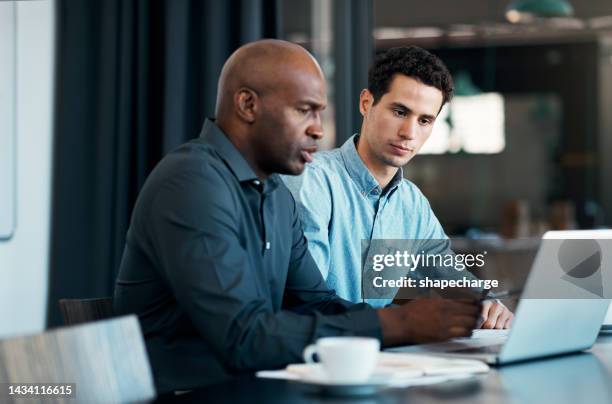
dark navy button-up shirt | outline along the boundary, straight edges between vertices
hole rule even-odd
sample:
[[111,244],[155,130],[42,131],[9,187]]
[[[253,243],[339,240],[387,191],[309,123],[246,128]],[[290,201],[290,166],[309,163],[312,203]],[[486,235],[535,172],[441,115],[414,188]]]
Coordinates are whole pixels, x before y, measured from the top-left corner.
[[264,181],[258,179],[246,161],[224,133],[211,121],[206,121],[200,137],[178,148],[163,159],[148,178],[135,205],[115,290],[114,305],[118,313],[136,313],[140,319],[158,391],[189,388],[223,380],[237,374],[262,369],[282,368],[288,363],[301,361],[302,349],[320,337],[336,335],[360,335],[381,338],[380,324],[375,310],[364,304],[355,305],[340,298],[328,288],[308,250],[294,199],[275,174]]

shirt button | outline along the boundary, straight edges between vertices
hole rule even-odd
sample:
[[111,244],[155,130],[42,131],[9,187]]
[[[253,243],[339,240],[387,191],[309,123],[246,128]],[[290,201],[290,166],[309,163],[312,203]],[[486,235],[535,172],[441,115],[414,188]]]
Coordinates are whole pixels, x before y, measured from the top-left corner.
[[258,186],[262,183],[258,180],[254,180],[253,183],[254,185]]
[[271,246],[271,244],[268,240],[266,243],[265,249],[268,250],[270,250]]

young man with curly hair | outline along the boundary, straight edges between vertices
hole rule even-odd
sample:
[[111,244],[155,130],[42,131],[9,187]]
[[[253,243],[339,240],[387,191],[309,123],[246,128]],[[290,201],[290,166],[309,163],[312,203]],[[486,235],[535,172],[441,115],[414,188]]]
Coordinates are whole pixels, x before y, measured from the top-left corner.
[[[423,49],[416,47],[401,47],[391,49],[377,57],[368,74],[368,87],[362,90],[359,100],[359,108],[363,118],[360,132],[352,136],[338,149],[318,153],[300,178],[284,178],[298,204],[309,248],[329,286],[343,298],[356,302],[368,301],[372,305],[385,306],[391,299],[367,300],[362,292],[361,254],[361,240],[384,239],[427,240],[428,253],[450,252],[450,243],[426,198],[412,182],[404,178],[402,168],[417,154],[432,132],[434,122],[444,104],[453,97],[453,83],[451,75],[440,59]],[[498,301],[485,301],[482,307],[481,328],[509,328],[513,314]],[[457,273],[450,272],[440,276],[458,277]]]

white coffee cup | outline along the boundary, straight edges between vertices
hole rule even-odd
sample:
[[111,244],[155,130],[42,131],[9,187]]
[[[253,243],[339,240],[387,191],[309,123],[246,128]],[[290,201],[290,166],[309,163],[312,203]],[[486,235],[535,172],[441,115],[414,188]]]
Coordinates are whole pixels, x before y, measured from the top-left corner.
[[313,356],[316,353],[329,380],[335,382],[357,383],[366,381],[372,374],[378,361],[378,355],[380,348],[380,344],[379,339],[363,337],[325,337],[317,340],[316,344],[309,345],[304,349],[303,358],[306,363],[314,363]]

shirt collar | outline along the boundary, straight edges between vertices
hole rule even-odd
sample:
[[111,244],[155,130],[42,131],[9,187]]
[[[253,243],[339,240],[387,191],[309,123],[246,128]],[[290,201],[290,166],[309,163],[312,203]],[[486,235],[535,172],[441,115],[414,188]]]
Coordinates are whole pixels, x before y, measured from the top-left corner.
[[[280,182],[280,178],[276,174],[270,175],[266,181],[260,181],[240,152],[229,139],[225,133],[216,125],[213,119],[206,119],[200,134],[200,141],[213,147],[218,155],[226,164],[239,182],[250,182],[259,190],[263,193],[268,193],[276,189]],[[263,183],[263,190],[261,186]]]
[[[365,164],[357,152],[357,143],[359,138],[359,134],[355,134],[348,139],[340,148],[344,163],[349,175],[358,186],[364,195],[370,194],[374,189],[378,189],[380,195],[383,192],[378,183]],[[389,194],[398,187],[403,178],[403,170],[401,166],[386,188],[384,193]]]

